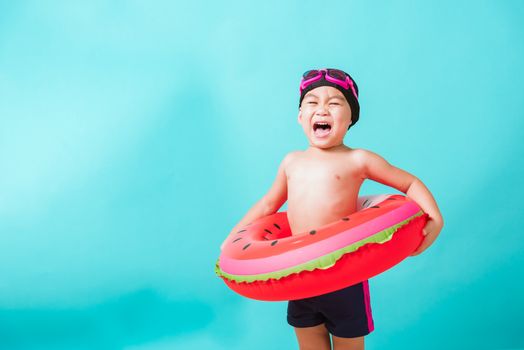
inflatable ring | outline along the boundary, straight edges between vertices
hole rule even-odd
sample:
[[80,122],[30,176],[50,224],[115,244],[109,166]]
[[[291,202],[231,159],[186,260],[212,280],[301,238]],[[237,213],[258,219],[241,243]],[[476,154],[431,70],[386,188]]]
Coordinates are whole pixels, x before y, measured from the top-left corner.
[[358,211],[337,221],[307,232],[291,235],[286,212],[279,212],[256,220],[228,238],[215,267],[216,274],[223,279],[227,286],[242,296],[262,301],[278,301],[302,299],[335,291],[366,280],[398,264],[418,248],[424,238],[422,231],[428,217],[413,200],[401,195],[379,195],[358,197]]

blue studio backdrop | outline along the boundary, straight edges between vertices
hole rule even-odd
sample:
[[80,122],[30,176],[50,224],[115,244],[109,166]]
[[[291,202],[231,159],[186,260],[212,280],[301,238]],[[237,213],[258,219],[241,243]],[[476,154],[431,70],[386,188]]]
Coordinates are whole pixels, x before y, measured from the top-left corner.
[[[309,68],[338,67],[351,73],[360,87],[361,118],[345,137],[346,146],[374,151],[393,164],[419,177],[433,193],[446,222],[438,240],[423,253],[370,280],[370,289],[375,331],[366,337],[366,349],[523,349],[524,301],[522,225],[523,163],[524,1],[433,1],[334,1],[324,4],[313,1],[223,1],[88,1],[1,1],[0,10],[0,349],[297,349],[294,331],[286,322],[286,303],[251,301],[232,292],[213,272],[220,245],[228,232],[273,184],[279,162],[288,152],[307,148],[307,141],[297,121],[299,78]],[[395,190],[367,180],[360,194],[399,193]]]

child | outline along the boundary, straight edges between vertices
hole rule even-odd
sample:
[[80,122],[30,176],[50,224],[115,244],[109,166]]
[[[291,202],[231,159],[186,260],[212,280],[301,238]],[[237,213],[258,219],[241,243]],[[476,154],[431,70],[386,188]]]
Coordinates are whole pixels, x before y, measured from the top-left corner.
[[[346,131],[359,120],[358,86],[348,73],[336,69],[307,70],[301,81],[298,119],[309,142],[309,147],[303,151],[295,151],[286,155],[280,164],[275,181],[269,191],[249,211],[230,233],[232,234],[256,219],[277,212],[284,203],[288,201],[287,217],[293,234],[304,232],[336,221],[355,212],[360,187],[365,179],[370,179],[395,188],[414,200],[430,218],[423,230],[426,239],[412,256],[420,254],[435,240],[443,226],[443,219],[431,193],[419,179],[407,172],[391,165],[384,159],[371,151],[344,146],[343,141]],[[364,336],[372,332],[374,328],[370,304],[368,280],[358,284],[324,295],[288,302],[287,322],[294,327],[300,349],[331,349],[331,333],[334,349],[364,349]]]

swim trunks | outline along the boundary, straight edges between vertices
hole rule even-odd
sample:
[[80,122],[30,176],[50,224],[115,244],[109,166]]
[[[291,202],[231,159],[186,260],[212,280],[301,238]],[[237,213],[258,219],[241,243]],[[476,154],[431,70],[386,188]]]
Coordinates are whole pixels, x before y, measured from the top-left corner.
[[338,337],[350,338],[363,336],[369,334],[374,330],[374,326],[370,304],[369,287],[368,280],[337,291],[314,297],[297,300],[288,301],[287,318],[287,322],[292,326],[299,328],[316,326],[324,323],[328,331],[332,334]]

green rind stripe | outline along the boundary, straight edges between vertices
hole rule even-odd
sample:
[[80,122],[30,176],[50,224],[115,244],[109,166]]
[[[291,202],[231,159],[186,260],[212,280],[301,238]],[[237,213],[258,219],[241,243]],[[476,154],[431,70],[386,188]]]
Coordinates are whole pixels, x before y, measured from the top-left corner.
[[366,244],[371,243],[375,243],[382,244],[390,240],[398,229],[417,217],[423,215],[423,211],[419,211],[418,213],[407,219],[391,227],[379,232],[374,235],[323,256],[302,264],[294,266],[293,267],[269,273],[253,275],[235,275],[229,274],[221,270],[219,266],[219,260],[217,260],[215,268],[215,273],[219,276],[238,283],[245,282],[266,281],[270,279],[274,279],[277,280],[295,273],[298,273],[304,271],[312,271],[316,269],[326,269],[332,266],[345,254],[354,252]]

